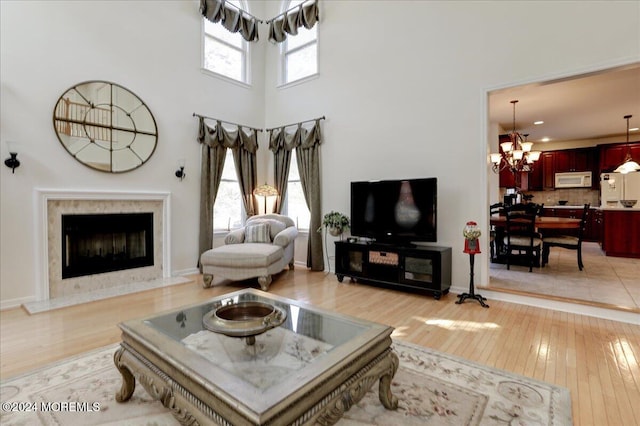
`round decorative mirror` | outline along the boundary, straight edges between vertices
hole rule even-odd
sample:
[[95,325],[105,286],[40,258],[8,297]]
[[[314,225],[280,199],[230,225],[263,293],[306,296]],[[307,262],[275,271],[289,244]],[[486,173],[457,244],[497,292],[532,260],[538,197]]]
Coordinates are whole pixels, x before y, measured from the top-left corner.
[[57,136],[64,148],[77,160],[88,167],[101,171],[112,173],[120,173],[138,168],[148,160],[155,150],[158,136],[155,119],[146,104],[136,95],[127,89],[114,83],[103,81],[87,81],[71,87],[59,98],[54,109],[53,122]]

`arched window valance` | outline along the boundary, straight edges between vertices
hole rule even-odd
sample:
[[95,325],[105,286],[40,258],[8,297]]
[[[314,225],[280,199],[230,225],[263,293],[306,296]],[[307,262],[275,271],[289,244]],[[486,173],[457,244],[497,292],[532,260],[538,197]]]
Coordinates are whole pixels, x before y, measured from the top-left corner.
[[268,21],[269,25],[269,31],[268,40],[275,43],[286,41],[287,34],[294,35],[298,35],[298,29],[303,26],[308,29],[312,28],[319,20],[319,14],[317,0],[301,4],[293,9],[285,12],[277,17]]
[[238,126],[237,130],[228,130],[224,128],[221,121],[217,121],[214,127],[210,127],[205,123],[203,118],[200,118],[200,125],[198,139],[200,143],[213,147],[219,146],[226,148],[240,148],[251,153],[255,153],[258,148],[257,130],[249,128],[249,133],[246,133],[243,126]]
[[280,150],[290,151],[295,148],[299,147],[303,149],[312,147],[317,144],[321,144],[320,118],[315,120],[315,122],[312,127],[308,129],[303,127],[302,123],[297,124],[297,127],[291,132],[287,132],[285,127],[269,129],[269,149],[275,153]]
[[[215,23],[220,23],[229,31],[234,33],[239,32],[246,41],[255,42],[259,40],[258,23],[263,23],[263,21],[223,0],[200,0],[200,13],[208,20]],[[268,40],[275,43],[285,41],[288,35],[297,35],[299,27],[311,28],[319,21],[319,14],[317,0],[310,0],[292,9],[287,11],[268,21],[269,26],[268,33]]]
[[263,22],[247,12],[241,10],[230,4],[228,4],[223,0],[200,0],[200,7],[201,14],[210,21],[216,23],[220,22],[227,30],[233,33],[239,32],[246,41],[251,42],[258,41],[259,37],[258,32],[258,23]]

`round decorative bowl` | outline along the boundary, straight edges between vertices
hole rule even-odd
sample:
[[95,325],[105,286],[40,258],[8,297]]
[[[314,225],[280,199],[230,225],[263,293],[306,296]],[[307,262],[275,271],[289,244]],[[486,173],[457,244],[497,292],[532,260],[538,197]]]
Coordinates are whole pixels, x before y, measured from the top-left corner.
[[620,200],[620,203],[625,207],[630,208],[634,206],[637,202],[637,200]]
[[253,345],[255,342],[255,336],[263,333],[270,329],[280,325],[286,320],[286,312],[282,309],[267,303],[252,301],[228,304],[220,306],[213,310],[206,313],[203,317],[203,324],[207,330],[233,337],[245,337],[247,345]]
[[559,205],[563,206],[567,204],[568,202],[568,200],[560,200],[558,201]]

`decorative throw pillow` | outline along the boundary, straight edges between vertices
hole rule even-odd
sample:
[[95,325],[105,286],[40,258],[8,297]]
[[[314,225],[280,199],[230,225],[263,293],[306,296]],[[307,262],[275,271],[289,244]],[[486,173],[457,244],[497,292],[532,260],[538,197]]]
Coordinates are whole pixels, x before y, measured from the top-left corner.
[[286,228],[286,225],[278,220],[273,219],[257,218],[258,219],[253,219],[248,222],[248,225],[259,224],[265,223],[269,225],[271,242],[276,236],[277,235]]
[[247,225],[245,229],[245,243],[271,243],[269,225],[265,223],[260,223],[262,224]]

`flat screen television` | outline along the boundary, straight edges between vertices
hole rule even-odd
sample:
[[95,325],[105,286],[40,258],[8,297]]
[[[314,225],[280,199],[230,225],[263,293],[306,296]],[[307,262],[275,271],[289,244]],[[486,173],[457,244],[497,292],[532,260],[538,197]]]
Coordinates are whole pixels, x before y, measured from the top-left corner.
[[437,242],[437,177],[430,178],[351,182],[351,234],[355,236],[371,238],[378,242],[394,244],[409,244],[413,241]]

